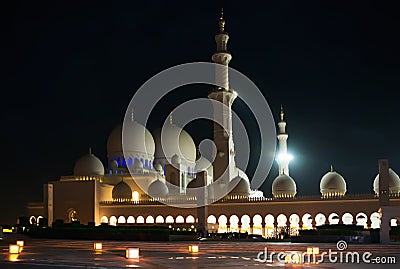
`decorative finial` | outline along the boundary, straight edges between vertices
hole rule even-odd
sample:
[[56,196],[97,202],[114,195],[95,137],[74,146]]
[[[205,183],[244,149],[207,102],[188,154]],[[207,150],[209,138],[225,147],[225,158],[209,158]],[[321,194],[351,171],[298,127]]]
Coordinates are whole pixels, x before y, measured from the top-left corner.
[[333,165],[331,164],[330,168],[330,172],[334,172]]
[[131,115],[131,121],[134,122],[134,111],[132,108]]
[[169,122],[171,126],[173,124],[173,120],[172,113],[170,113],[169,118]]
[[220,32],[224,32],[225,22],[224,18],[223,17],[224,13],[223,12],[223,8],[221,8],[221,16],[219,22],[219,26]]
[[283,105],[281,105],[280,112],[280,116],[282,122],[284,119],[284,114]]
[[90,146],[88,152],[91,156],[92,153],[92,150]]

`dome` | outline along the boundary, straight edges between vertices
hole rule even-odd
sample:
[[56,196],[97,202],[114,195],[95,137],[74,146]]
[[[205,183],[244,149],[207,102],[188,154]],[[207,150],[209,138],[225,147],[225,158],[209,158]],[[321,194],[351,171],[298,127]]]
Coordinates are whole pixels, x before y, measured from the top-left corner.
[[163,172],[163,168],[161,164],[159,163],[158,162],[155,166],[155,170],[159,173]]
[[338,173],[332,170],[331,168],[331,171],[325,174],[322,178],[320,182],[320,191],[323,197],[324,196],[343,196],[346,192],[347,191],[345,179]]
[[233,195],[248,196],[250,193],[250,186],[249,182],[245,179],[239,176],[234,177],[229,183],[228,188],[228,190],[231,190],[229,194],[229,195]]
[[167,158],[169,161],[175,153],[183,160],[194,163],[196,159],[196,147],[194,142],[190,135],[184,130],[172,124],[169,124],[164,127],[163,131],[164,139],[169,142],[163,144],[166,145],[161,146],[161,129],[157,129],[153,134],[155,142],[156,147],[155,152],[155,158]]
[[[129,139],[124,140],[124,148],[126,152],[133,152],[144,153],[153,156],[155,151],[155,145],[154,140],[151,134],[144,126],[134,121],[125,125],[126,131]],[[118,126],[114,128],[108,138],[107,145],[107,152],[109,157],[117,157],[123,155],[122,144],[122,125],[118,125]]]
[[[400,179],[398,175],[390,168],[389,169],[389,183],[388,181],[389,187],[389,193],[400,193]],[[373,183],[373,189],[376,195],[379,195],[379,173],[375,178],[374,182]]]
[[196,161],[195,170],[195,172],[207,171],[207,175],[213,177],[213,166],[211,162],[206,158],[202,156]]
[[171,159],[171,163],[175,165],[179,165],[181,163],[181,159],[179,155],[175,154],[174,154]]
[[115,185],[112,191],[112,198],[115,199],[119,199],[128,200],[132,199],[132,191],[129,185],[122,180],[122,181]]
[[272,184],[272,193],[274,197],[293,197],[296,195],[297,191],[296,184],[294,180],[289,176],[285,174],[282,174],[275,178],[275,179]]
[[118,162],[116,160],[112,160],[109,165],[109,168],[114,170],[118,168]]
[[94,175],[96,176],[100,176],[104,175],[104,167],[101,161],[94,155],[90,153],[88,153],[80,158],[75,164],[74,169],[74,175],[77,176],[90,176]]
[[167,196],[169,192],[168,188],[165,183],[158,179],[154,181],[149,185],[148,192],[149,195],[154,198],[159,197],[165,197]]

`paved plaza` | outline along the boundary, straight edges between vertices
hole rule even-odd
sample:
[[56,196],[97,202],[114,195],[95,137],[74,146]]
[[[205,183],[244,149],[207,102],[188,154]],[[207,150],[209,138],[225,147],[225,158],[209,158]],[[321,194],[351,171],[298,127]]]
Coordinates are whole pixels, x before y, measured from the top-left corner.
[[[284,267],[297,268],[397,268],[400,261],[400,244],[384,245],[353,245],[349,244],[347,249],[343,251],[342,263],[340,260],[340,252],[338,252],[336,263],[330,263],[327,257],[321,262],[308,262],[293,264],[278,260],[276,256],[270,259],[272,252],[297,253],[306,252],[308,247],[318,247],[320,252],[337,251],[336,244],[321,244],[245,242],[226,241],[222,242],[212,241],[190,242],[152,242],[102,241],[102,251],[96,252],[92,248],[95,241],[34,239],[24,238],[25,245],[21,254],[8,254],[9,243],[15,243],[16,238],[6,238],[0,241],[1,250],[0,261],[0,268],[47,268],[135,268],[249,268],[280,268]],[[357,252],[361,255],[366,252],[371,252],[370,264],[365,264],[361,258],[360,263],[346,262],[345,258],[347,252]],[[140,248],[140,259],[125,259],[125,250],[129,247],[135,247]],[[190,245],[199,245],[199,253],[190,253],[188,249]],[[266,252],[268,257],[264,256]]]

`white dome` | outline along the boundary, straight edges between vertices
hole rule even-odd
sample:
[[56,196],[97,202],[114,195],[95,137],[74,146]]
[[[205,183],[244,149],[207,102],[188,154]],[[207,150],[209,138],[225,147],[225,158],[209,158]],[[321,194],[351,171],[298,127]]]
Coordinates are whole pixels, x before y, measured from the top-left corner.
[[289,176],[285,174],[282,174],[275,178],[275,179],[272,184],[272,193],[274,197],[293,197],[296,195],[297,191],[296,184],[294,180]]
[[197,172],[206,171],[207,171],[207,175],[211,177],[213,177],[213,166],[211,162],[206,158],[202,156],[197,160],[196,161],[195,170],[196,174]]
[[346,192],[347,191],[345,179],[338,173],[332,170],[331,171],[325,174],[322,178],[320,182],[320,191],[323,197],[324,196],[343,196]]
[[120,199],[124,200],[128,200],[132,199],[132,191],[130,187],[127,183],[122,180],[116,185],[114,187],[112,191],[112,198],[117,200]]
[[[389,193],[400,193],[400,179],[398,175],[390,168],[389,169],[389,183],[388,181],[389,187]],[[375,178],[374,182],[373,183],[373,189],[376,195],[379,195],[379,173]]]
[[156,147],[155,152],[155,158],[166,159],[170,160],[174,154],[178,154],[182,161],[186,161],[194,163],[196,159],[196,147],[194,142],[190,135],[184,130],[172,124],[167,124],[163,130],[164,139],[166,141],[165,145],[161,146],[161,129],[157,129],[153,134],[155,142]]
[[160,173],[163,172],[163,168],[161,164],[157,163],[155,166],[155,170]]
[[159,197],[165,197],[167,196],[169,192],[168,188],[165,183],[157,179],[158,180],[155,180],[149,185],[148,190],[148,194],[152,197],[154,198]]
[[104,167],[101,161],[94,155],[90,153],[83,156],[75,163],[74,170],[74,175],[77,176],[100,176],[104,175]]
[[179,155],[175,154],[174,154],[171,159],[171,163],[175,165],[179,165],[181,163],[181,159]]
[[154,156],[155,149],[155,145],[154,140],[151,134],[144,126],[134,121],[128,123],[124,126],[128,138],[123,141],[122,134],[122,124],[115,127],[111,133],[108,138],[107,145],[107,149],[108,157],[123,157],[122,144],[122,140],[124,143],[124,148],[126,152],[131,152],[142,153]]
[[228,185],[228,190],[232,190],[229,193],[229,195],[233,195],[248,196],[250,193],[250,186],[249,181],[239,176],[237,176],[231,180]]
[[114,170],[118,168],[118,162],[116,160],[112,160],[109,165],[109,168]]

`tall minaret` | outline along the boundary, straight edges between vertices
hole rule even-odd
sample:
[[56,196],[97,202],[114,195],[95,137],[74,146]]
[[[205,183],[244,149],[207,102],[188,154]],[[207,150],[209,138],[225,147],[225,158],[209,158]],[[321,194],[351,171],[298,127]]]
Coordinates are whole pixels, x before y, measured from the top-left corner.
[[292,158],[287,152],[287,143],[288,135],[286,132],[286,123],[284,120],[284,115],[283,106],[281,106],[280,117],[280,121],[278,125],[279,128],[277,137],[279,142],[279,149],[276,160],[277,160],[279,167],[279,175],[285,174],[289,176],[289,164]]
[[[215,121],[214,126],[214,142],[217,149],[217,153],[213,165],[213,171],[214,181],[222,177],[222,183],[228,183],[232,178],[236,176],[235,171],[235,163],[234,159],[235,153],[232,134],[232,115],[231,106],[237,95],[235,91],[229,88],[228,64],[232,58],[231,54],[227,50],[227,42],[229,38],[228,33],[225,32],[225,21],[223,17],[223,9],[219,21],[219,32],[215,35],[215,39],[217,46],[217,51],[212,56],[213,63],[216,63],[215,72],[215,76],[216,84],[221,85],[221,87],[216,86],[214,90],[208,95],[208,98],[218,101],[219,103],[213,105],[213,113]],[[221,123],[222,127],[217,123]]]

